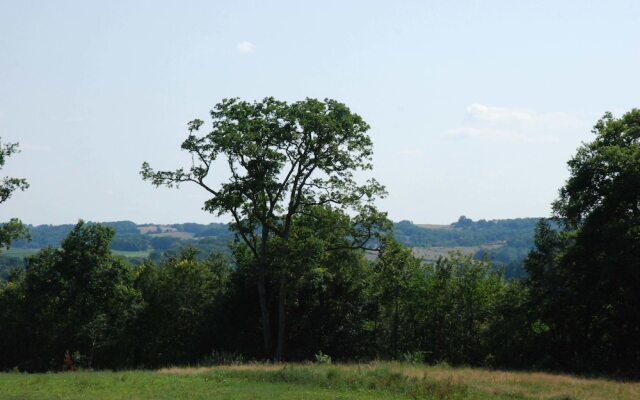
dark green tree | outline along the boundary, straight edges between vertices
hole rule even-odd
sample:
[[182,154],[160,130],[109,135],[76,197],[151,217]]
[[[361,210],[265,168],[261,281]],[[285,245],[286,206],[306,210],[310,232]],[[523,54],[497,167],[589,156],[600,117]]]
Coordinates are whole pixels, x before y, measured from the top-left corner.
[[490,351],[487,344],[488,334],[496,316],[495,308],[506,285],[499,273],[493,272],[490,263],[457,253],[451,254],[426,267],[424,283],[421,290],[415,296],[415,301],[419,301],[417,309],[417,317],[422,322],[421,331],[423,347],[431,361],[446,361],[457,364],[467,363],[474,364],[484,364]]
[[136,289],[141,292],[144,306],[138,317],[136,338],[138,342],[136,365],[153,366],[194,363],[198,362],[213,349],[220,347],[220,337],[226,333],[221,330],[228,328],[212,324],[213,317],[220,314],[221,299],[228,287],[228,281],[231,271],[227,259],[219,254],[213,254],[205,259],[198,259],[198,251],[194,248],[188,247],[181,250],[177,256],[169,256],[158,265],[148,261],[139,267],[135,284]]
[[[184,182],[191,182],[203,188],[212,197],[204,203],[204,210],[220,215],[229,213],[233,219],[232,228],[252,253],[259,300],[265,354],[272,354],[271,323],[267,283],[270,273],[271,239],[276,237],[281,241],[288,242],[296,216],[315,206],[329,205],[358,213],[362,222],[380,220],[383,216],[371,205],[374,199],[385,194],[383,187],[374,180],[359,185],[354,178],[354,172],[371,169],[372,142],[366,133],[370,127],[362,118],[337,101],[308,99],[290,104],[271,98],[266,98],[262,101],[251,103],[235,99],[223,100],[210,112],[213,122],[212,131],[202,136],[195,135],[205,122],[196,119],[188,124],[190,133],[181,148],[191,153],[193,164],[186,169],[182,168],[172,171],[155,171],[145,161],[141,171],[142,177],[157,186],[164,185],[171,187]],[[284,356],[286,305],[288,285],[287,274],[279,273],[276,288],[278,303],[277,344],[274,357],[281,360]],[[218,179],[229,179],[218,187],[210,181],[210,172]],[[212,172],[226,164],[226,173]],[[222,158],[222,163],[214,163],[218,158]]]
[[[378,244],[364,245],[372,235],[371,221],[351,217],[342,210],[326,205],[312,207],[294,218],[290,237],[285,241],[278,237],[274,237],[272,245],[274,281],[279,281],[280,274],[286,274],[287,286],[286,299],[287,313],[290,317],[291,334],[287,336],[293,343],[291,353],[296,358],[309,358],[320,351],[327,352],[335,356],[350,357],[358,356],[364,347],[363,325],[366,317],[366,291],[371,271],[363,248],[377,249]],[[380,235],[390,227],[390,223],[383,219],[375,221],[377,241]]]
[[560,232],[553,232],[549,226],[539,225],[536,237],[536,248],[530,255],[525,264],[531,276],[529,286],[549,339],[549,345],[560,367],[575,369],[631,372],[640,370],[640,348],[637,339],[640,334],[640,209],[640,109],[635,109],[616,119],[608,112],[594,127],[595,140],[581,146],[574,157],[568,162],[570,176],[553,205],[554,216],[561,226]]
[[115,367],[130,365],[132,351],[132,327],[140,307],[140,296],[133,286],[133,273],[124,262],[111,254],[111,240],[114,234],[113,229],[96,225],[88,225],[80,221],[63,242],[60,249],[46,248],[28,259],[26,269],[12,275],[4,291],[0,289],[0,302],[8,307],[2,310],[10,324],[0,327],[1,342],[4,367],[19,367],[24,370],[37,371],[59,369],[66,351],[83,354],[87,367]]
[[416,297],[416,289],[424,282],[425,270],[420,260],[411,254],[411,249],[400,244],[390,237],[386,237],[381,240],[379,256],[373,266],[373,276],[371,288],[377,308],[377,317],[375,323],[377,340],[378,338],[377,350],[381,355],[398,359],[403,352],[415,349],[417,340],[415,333],[417,321],[415,317],[417,312]]

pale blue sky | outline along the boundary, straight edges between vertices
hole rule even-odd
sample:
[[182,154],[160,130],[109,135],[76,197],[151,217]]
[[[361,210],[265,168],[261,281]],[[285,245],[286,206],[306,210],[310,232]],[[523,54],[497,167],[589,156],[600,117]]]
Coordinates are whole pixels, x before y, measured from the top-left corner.
[[16,216],[28,223],[73,223],[79,218],[96,221],[129,219],[139,223],[210,222],[216,219],[200,209],[206,194],[185,184],[180,190],[156,189],[140,179],[138,172],[143,160],[161,169],[173,169],[186,159],[178,147],[186,134],[186,122],[194,118],[207,119],[209,109],[225,96],[251,100],[272,96],[291,102],[305,97],[336,98],[369,121],[375,146],[373,175],[389,188],[390,197],[378,203],[395,220],[407,219],[424,223],[450,223],[462,214],[475,219],[545,216],[567,175],[565,163],[582,141],[591,141],[590,127],[607,109],[619,114],[640,104],[640,1],[297,1],[283,2],[261,1],[0,1],[0,136],[3,141],[20,142],[23,152],[10,159],[1,174],[28,178],[31,188],[0,205],[0,221]]

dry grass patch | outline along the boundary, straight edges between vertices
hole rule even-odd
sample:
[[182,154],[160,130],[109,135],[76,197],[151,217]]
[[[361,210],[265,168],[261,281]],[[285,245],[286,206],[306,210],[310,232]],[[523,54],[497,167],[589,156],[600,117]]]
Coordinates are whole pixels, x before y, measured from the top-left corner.
[[399,364],[391,368],[408,376],[451,381],[458,384],[466,385],[470,388],[487,393],[518,396],[534,399],[566,399],[599,400],[617,399],[624,400],[635,400],[640,399],[640,382],[625,382],[603,379],[592,379],[563,374],[557,374],[538,372],[516,372],[470,368],[431,367],[409,366]]
[[438,382],[448,385],[469,389],[469,393],[485,394],[481,398],[502,398],[556,400],[636,400],[640,399],[640,382],[624,382],[605,379],[592,379],[569,375],[537,372],[515,372],[474,368],[456,368],[444,366],[425,366],[380,362],[365,364],[337,364],[326,366],[307,364],[242,364],[211,367],[165,368],[157,372],[164,374],[175,374],[184,375],[216,372],[279,373],[283,371],[314,372],[329,370],[349,372],[351,376],[356,375],[364,376],[379,371],[386,371],[420,381]]

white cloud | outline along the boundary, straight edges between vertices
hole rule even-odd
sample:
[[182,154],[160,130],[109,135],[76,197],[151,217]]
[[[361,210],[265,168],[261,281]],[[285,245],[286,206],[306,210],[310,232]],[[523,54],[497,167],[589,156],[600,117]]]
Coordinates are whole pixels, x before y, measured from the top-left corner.
[[255,52],[256,48],[256,45],[250,42],[246,41],[242,41],[236,45],[236,49],[238,53],[245,54],[249,54]]
[[556,112],[539,113],[531,109],[487,106],[475,103],[466,108],[468,118],[467,122],[460,127],[447,131],[446,136],[451,138],[495,141],[519,143],[540,144],[558,143],[563,131],[587,128],[585,121],[578,116],[570,113]]
[[490,128],[479,128],[467,126],[454,129],[447,132],[447,136],[452,138],[467,139],[485,139],[495,141],[536,144],[553,143],[559,142],[559,138],[556,136],[548,134],[540,135],[535,135],[505,130]]
[[524,109],[511,108],[495,107],[491,107],[477,103],[469,106],[466,109],[471,118],[478,121],[497,122],[531,122],[534,118],[534,113]]

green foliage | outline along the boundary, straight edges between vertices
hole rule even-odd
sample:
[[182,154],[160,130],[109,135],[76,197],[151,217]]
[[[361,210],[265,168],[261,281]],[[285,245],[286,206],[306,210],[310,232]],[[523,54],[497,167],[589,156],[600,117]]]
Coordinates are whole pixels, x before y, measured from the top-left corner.
[[414,311],[416,315],[413,320],[422,322],[414,328],[419,334],[419,342],[429,361],[447,361],[455,364],[468,363],[472,364],[485,363],[492,350],[488,344],[491,328],[495,321],[495,308],[508,286],[497,273],[493,272],[489,263],[458,254],[454,254],[426,267],[423,280],[416,288]]
[[[251,252],[257,282],[265,355],[274,354],[276,359],[283,359],[286,339],[286,308],[290,271],[273,271],[269,266],[287,266],[271,262],[275,256],[271,245],[287,248],[296,216],[306,213],[316,207],[333,207],[343,211],[352,210],[359,214],[354,220],[354,226],[366,231],[363,238],[354,236],[352,246],[363,247],[375,232],[375,227],[386,221],[384,214],[378,212],[373,205],[374,198],[386,195],[384,188],[373,179],[359,185],[353,177],[354,172],[371,169],[372,143],[366,132],[370,128],[358,115],[353,113],[343,104],[331,99],[323,101],[308,99],[290,104],[269,97],[258,102],[251,103],[233,99],[225,99],[211,110],[212,131],[204,136],[195,135],[205,122],[196,119],[189,123],[189,135],[182,145],[182,149],[190,152],[193,163],[187,170],[180,168],[174,171],[154,171],[146,161],[141,168],[141,176],[155,185],[173,187],[185,182],[196,183],[211,196],[204,204],[204,210],[218,215],[229,214],[234,218],[231,227]],[[270,297],[267,282],[277,275],[277,347],[272,353]],[[221,156],[228,167],[228,181],[213,188],[207,180],[213,162]]]
[[116,235],[112,241],[111,245],[113,250],[126,251],[143,251],[148,249],[149,243],[146,238],[138,233],[133,234]]
[[409,221],[401,221],[393,225],[396,240],[404,245],[412,247],[452,247],[487,246],[475,251],[474,257],[479,260],[486,258],[494,264],[494,269],[503,271],[505,278],[512,279],[522,278],[526,277],[526,272],[522,267],[522,262],[534,245],[533,241],[534,229],[538,219],[534,218],[525,218],[488,221],[484,220],[474,221],[463,216],[458,221],[449,226],[433,227],[415,225]]
[[143,295],[144,307],[138,316],[136,337],[139,341],[140,357],[134,363],[138,365],[157,366],[178,363],[195,363],[219,344],[215,338],[221,334],[216,331],[220,324],[212,318],[220,313],[221,299],[228,287],[228,281],[231,271],[227,260],[219,255],[212,255],[203,260],[197,258],[197,249],[185,248],[178,255],[169,257],[158,265],[148,261],[139,267],[134,287]]
[[[355,170],[368,170],[371,151],[366,124],[339,102],[308,100],[292,104],[269,99],[253,104],[227,99],[213,110],[214,130],[201,138],[194,134],[202,121],[194,121],[184,146],[197,162],[187,171],[155,172],[145,163],[142,175],[153,183],[171,185],[190,180],[205,188],[212,196],[205,204],[205,210],[233,215],[232,233],[221,231],[226,225],[175,224],[187,240],[141,234],[130,221],[57,227],[30,227],[35,242],[57,238],[60,248],[46,247],[21,261],[6,254],[0,258],[0,369],[33,371],[60,370],[66,358],[80,368],[154,367],[177,364],[223,364],[264,357],[287,358],[329,364],[334,360],[393,359],[413,363],[468,364],[498,367],[547,368],[632,375],[640,373],[640,348],[637,344],[640,302],[640,111],[634,110],[617,120],[607,114],[595,127],[596,140],[583,145],[569,163],[571,175],[554,206],[554,220],[539,220],[532,235],[536,247],[525,258],[526,279],[506,280],[515,273],[515,263],[497,269],[490,258],[452,253],[430,264],[422,263],[404,243],[415,241],[506,241],[501,258],[512,261],[531,240],[531,220],[474,221],[464,217],[439,233],[404,222],[395,225],[396,238],[390,234],[391,223],[370,202],[384,191],[374,180],[359,186],[352,177]],[[454,398],[465,395],[465,388],[415,380],[394,370],[354,371],[318,365],[316,370],[286,369],[246,374],[263,382],[311,383],[324,388],[379,390],[401,396]],[[213,190],[205,183],[210,163],[219,156],[227,158],[232,180]],[[147,249],[149,241],[157,250],[135,266],[113,254],[112,248]],[[17,219],[0,227],[0,241],[8,242],[26,232]],[[232,234],[236,240],[225,249]]]
[[539,225],[536,232],[536,249],[529,255],[525,265],[530,274],[529,284],[537,326],[546,328],[535,330],[546,347],[543,353],[552,355],[551,364],[559,367],[586,370],[604,370],[628,373],[640,371],[640,348],[637,343],[637,335],[640,330],[640,317],[637,312],[640,307],[640,263],[640,123],[640,110],[634,109],[618,119],[607,113],[594,127],[595,140],[582,146],[569,162],[570,176],[553,205],[554,215],[562,227],[562,232],[554,232],[545,222]]
[[173,247],[174,245],[179,244],[180,240],[179,238],[167,236],[161,237],[152,237],[149,241],[151,245],[155,250],[166,251]]
[[390,238],[382,238],[379,256],[373,267],[372,286],[372,296],[376,305],[375,335],[377,339],[377,350],[382,356],[398,359],[403,352],[415,349],[417,338],[411,333],[415,333],[413,314],[417,312],[415,292],[425,278],[425,271],[419,260],[412,255],[409,249],[399,244]]
[[[22,191],[26,190],[29,186],[26,179],[20,178],[4,177],[0,183],[0,203],[6,202],[17,189]],[[0,141],[0,169],[6,164],[6,159],[19,151],[18,147],[18,143],[8,143],[2,144]]]
[[24,260],[18,257],[14,257],[8,256],[4,254],[0,254],[0,281],[8,279],[9,275],[13,269],[20,268],[24,267]]
[[315,359],[316,363],[321,364],[330,364],[332,363],[332,359],[330,355],[325,354],[321,351],[319,351],[319,352],[315,354]]
[[[9,247],[12,241],[18,239],[27,239],[29,236],[27,231],[19,219],[13,218],[8,223],[0,224],[0,249]],[[4,177],[0,183],[0,203],[7,201],[16,190],[24,191],[30,186],[25,179],[21,178]],[[4,166],[8,157],[18,152],[18,143],[14,143],[2,144],[0,141],[0,169]]]
[[486,220],[473,221],[467,218],[463,224],[456,222],[447,227],[431,228],[416,225],[409,221],[400,221],[394,225],[394,232],[397,240],[401,243],[408,246],[444,246],[448,247],[481,245],[489,243],[500,243],[505,242],[515,247],[531,247],[533,230],[538,220],[537,218],[524,218],[486,221]]
[[408,351],[402,354],[402,361],[409,364],[420,364],[425,362],[426,358],[426,353],[423,351]]
[[[81,220],[63,242],[60,249],[46,248],[28,259],[26,270],[11,276],[0,296],[0,318],[7,323],[0,325],[0,344],[4,367],[15,366],[28,370],[56,369],[60,367],[66,351],[78,351],[88,357],[88,365],[116,366],[127,359],[129,351],[130,329],[140,306],[140,295],[132,286],[132,273],[124,263],[110,254],[110,246],[113,230],[96,225],[86,226]],[[20,332],[20,337],[16,338],[16,332]]]
[[29,234],[27,229],[18,218],[12,218],[9,222],[0,225],[0,248],[9,248],[12,241],[20,239],[29,239]]

